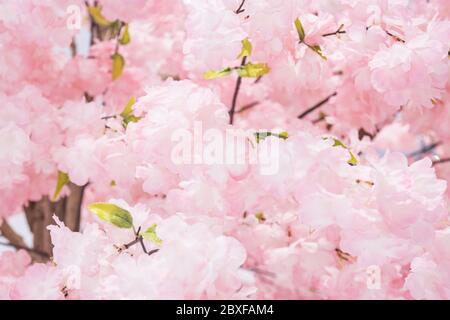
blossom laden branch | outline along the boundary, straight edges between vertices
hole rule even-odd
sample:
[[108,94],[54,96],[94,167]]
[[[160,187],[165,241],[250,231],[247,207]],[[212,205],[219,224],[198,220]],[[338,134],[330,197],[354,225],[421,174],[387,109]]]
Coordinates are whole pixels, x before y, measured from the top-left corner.
[[240,65],[236,67],[228,67],[221,70],[211,70],[204,73],[204,79],[209,80],[219,78],[230,75],[232,71],[236,71],[238,75],[234,91],[230,110],[229,111],[229,123],[233,125],[237,101],[238,96],[242,81],[242,78],[253,78],[260,79],[264,75],[270,72],[270,67],[265,63],[257,63],[247,62],[247,58],[252,54],[252,47],[251,43],[247,37],[242,42],[242,48],[240,54],[236,57],[242,59]]

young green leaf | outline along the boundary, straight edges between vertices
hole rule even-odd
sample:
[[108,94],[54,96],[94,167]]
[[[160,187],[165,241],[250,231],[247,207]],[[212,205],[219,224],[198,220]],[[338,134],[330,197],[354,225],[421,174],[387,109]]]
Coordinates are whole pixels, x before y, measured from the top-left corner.
[[250,56],[252,52],[252,46],[248,38],[244,38],[246,39],[242,40],[242,48],[241,52],[237,58],[242,58]]
[[88,209],[95,214],[102,220],[110,223],[120,228],[124,228],[128,229],[133,227],[133,219],[130,213],[126,210],[114,204],[108,203],[93,203],[88,205]]
[[243,66],[239,67],[237,70],[238,74],[242,77],[253,78],[257,78],[262,76],[266,74],[270,71],[270,67],[265,63],[258,63],[254,64],[252,63],[248,63]]
[[128,128],[127,127],[130,122],[138,122],[143,117],[138,117],[133,114],[133,111],[132,106],[133,106],[135,102],[135,98],[133,97],[132,96],[121,113],[120,115],[122,118],[122,124],[124,128]]
[[113,62],[112,65],[112,79],[113,81],[120,77],[123,71],[124,65],[125,65],[125,61],[122,55],[118,53],[114,53],[112,57]]
[[119,38],[119,43],[122,45],[128,45],[126,44],[130,43],[131,39],[130,37],[128,24],[125,24],[123,33],[120,39]]
[[57,182],[56,186],[52,199],[53,203],[57,198],[61,191],[64,186],[65,185],[69,182],[69,178],[68,174],[61,171],[58,171]]
[[127,103],[125,107],[121,113],[120,115],[122,118],[126,118],[127,116],[131,115],[133,111],[132,107],[135,103],[135,98],[133,97],[131,97]]
[[159,238],[156,232],[156,230],[157,224],[154,224],[148,228],[145,232],[143,232],[140,234],[143,238],[148,240],[160,246],[163,242],[162,239]]
[[111,26],[113,22],[112,22],[108,20],[103,16],[101,12],[101,8],[96,6],[88,6],[88,11],[95,23],[103,27],[107,27]]
[[267,137],[270,136],[274,136],[284,140],[286,140],[289,136],[288,132],[284,131],[279,133],[273,133],[269,131],[267,132],[256,132],[255,134],[256,142],[258,143],[263,140]]
[[321,47],[319,45],[316,45],[312,46],[307,46],[319,55],[322,59],[327,60],[327,57],[323,55],[323,53]]
[[289,136],[288,132],[284,131],[282,132],[281,132],[278,134],[276,135],[280,138],[286,140]]
[[299,18],[297,18],[294,23],[299,37],[300,41],[303,42],[306,36],[303,26]]
[[208,71],[204,73],[204,79],[209,80],[226,76],[230,74],[232,70],[232,69],[228,67],[222,70],[217,71],[213,70]]
[[333,147],[339,146],[349,151],[350,158],[347,162],[351,165],[354,166],[358,164],[358,161],[356,157],[353,153],[343,142],[338,139],[334,138],[332,138],[334,142]]
[[142,117],[138,117],[134,115],[130,115],[125,118],[123,118],[122,123],[123,127],[126,129],[129,123],[132,122],[137,123],[138,121],[142,119]]

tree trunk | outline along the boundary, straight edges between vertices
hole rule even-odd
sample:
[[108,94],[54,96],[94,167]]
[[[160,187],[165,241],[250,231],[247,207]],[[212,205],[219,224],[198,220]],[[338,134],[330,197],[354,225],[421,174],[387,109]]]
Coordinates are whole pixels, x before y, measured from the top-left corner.
[[81,187],[69,182],[68,186],[70,190],[70,195],[62,197],[57,202],[51,202],[48,196],[45,196],[40,200],[36,202],[30,202],[24,209],[30,229],[33,234],[33,249],[37,251],[46,253],[51,258],[53,245],[51,243],[50,234],[47,226],[54,224],[53,215],[56,215],[67,227],[73,231],[80,231],[80,226],[81,208],[85,186]]

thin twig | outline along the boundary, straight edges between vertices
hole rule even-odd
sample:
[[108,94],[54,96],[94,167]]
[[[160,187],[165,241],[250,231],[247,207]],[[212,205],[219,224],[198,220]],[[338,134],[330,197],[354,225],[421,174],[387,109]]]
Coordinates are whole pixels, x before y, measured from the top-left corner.
[[404,43],[406,43],[406,41],[399,37],[386,30],[385,29],[386,34],[392,37],[397,41]]
[[107,116],[101,117],[101,120],[107,120],[112,118],[116,118],[119,116],[117,115],[109,115],[111,116]]
[[430,152],[443,143],[439,141],[440,142],[431,143],[433,144],[423,146],[421,149],[415,151],[408,154],[408,157],[415,157]]
[[134,240],[128,243],[123,245],[124,248],[127,249],[139,242],[139,238],[135,238]]
[[334,92],[313,106],[309,108],[302,113],[298,116],[298,119],[302,119],[314,111],[319,108],[330,100],[332,97],[337,95],[337,92]]
[[342,24],[341,24],[338,29],[334,32],[323,34],[322,37],[335,36],[333,35],[344,34],[346,33],[346,31],[341,29],[345,26]]
[[322,35],[322,37],[326,37],[333,36],[339,34],[346,34],[346,31],[334,31],[336,32],[327,33]]
[[433,161],[433,166],[438,164],[442,164],[445,163],[450,162],[450,158],[444,158],[437,160]]
[[237,8],[235,12],[237,14],[239,14],[245,11],[245,9],[243,9],[243,5],[244,5],[246,0],[242,0],[242,1],[239,7],[238,6],[238,10]]
[[[233,124],[234,116],[237,100],[238,95],[240,88],[242,80],[242,76],[238,76],[234,92],[233,96],[231,109],[230,109],[229,113],[230,119],[229,123],[232,124]],[[243,57],[241,64],[241,66],[244,66],[246,62],[246,57]]]
[[374,134],[371,133],[366,131],[364,128],[360,128],[358,131],[358,136],[359,140],[361,140],[366,136],[370,138],[370,140],[373,140],[375,138]]
[[246,105],[245,105],[235,112],[237,114],[243,112],[256,106],[261,102],[256,101],[254,102],[250,103]]
[[148,252],[145,246],[143,239],[144,238],[140,236],[138,239],[144,252],[144,253],[148,254]]

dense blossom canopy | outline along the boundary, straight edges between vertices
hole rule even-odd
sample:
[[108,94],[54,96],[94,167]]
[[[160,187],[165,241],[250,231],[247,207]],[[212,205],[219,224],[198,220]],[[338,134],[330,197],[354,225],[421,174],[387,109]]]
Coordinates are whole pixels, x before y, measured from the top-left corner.
[[[33,261],[29,250],[9,251],[0,255],[0,299],[450,299],[450,226],[447,182],[450,178],[450,84],[449,80],[450,4],[448,0],[106,0],[95,1],[66,0],[0,0],[0,225],[24,208],[48,196],[54,201],[70,194],[69,183],[84,188],[80,231],[73,231],[55,214],[49,229],[53,250],[48,261]],[[192,161],[180,164],[173,161],[176,134],[181,131],[196,144],[199,124],[203,130],[225,135],[232,128],[254,133],[246,141],[246,153],[271,147],[277,152],[261,160],[276,161],[276,171],[268,175],[262,163],[205,162],[198,150],[193,150]]]

